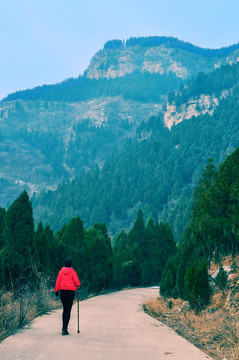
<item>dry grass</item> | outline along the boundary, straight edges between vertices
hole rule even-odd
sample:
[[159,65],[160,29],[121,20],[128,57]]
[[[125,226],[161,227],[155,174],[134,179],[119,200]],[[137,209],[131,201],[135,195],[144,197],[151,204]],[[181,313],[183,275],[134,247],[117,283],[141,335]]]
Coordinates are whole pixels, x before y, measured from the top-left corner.
[[4,288],[0,290],[0,341],[13,334],[20,328],[29,323],[38,316],[48,312],[55,308],[59,307],[59,302],[54,298],[54,294],[48,285],[48,279],[43,277],[41,281],[33,292],[29,287],[25,286],[15,292],[11,291],[6,291]]
[[238,311],[237,307],[225,305],[229,295],[229,291],[225,294],[221,293],[214,293],[210,306],[205,310],[198,314],[196,314],[190,309],[186,303],[181,300],[169,299],[173,303],[171,312],[169,308],[169,302],[159,298],[150,298],[144,305],[145,311],[152,316],[166,324],[175,330],[181,335],[213,358],[220,360],[224,359],[231,360],[239,360],[239,324]]
[[[26,284],[13,291],[8,291],[4,288],[0,289],[0,342],[9,336],[17,332],[21,328],[29,323],[38,316],[49,312],[54,309],[61,308],[62,306],[60,299],[56,297],[51,278],[45,274],[38,272],[35,267],[33,270],[35,276],[34,281],[35,289],[33,290],[30,286]],[[82,288],[79,293],[80,300],[83,300],[89,297],[88,288]]]

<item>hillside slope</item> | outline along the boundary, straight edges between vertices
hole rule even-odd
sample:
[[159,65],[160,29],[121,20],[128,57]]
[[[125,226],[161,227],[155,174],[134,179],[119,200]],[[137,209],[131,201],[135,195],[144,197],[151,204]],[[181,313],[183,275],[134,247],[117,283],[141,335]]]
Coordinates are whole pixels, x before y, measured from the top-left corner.
[[222,100],[212,115],[207,114],[196,117],[172,127],[170,132],[163,124],[163,115],[153,118],[137,130],[138,139],[128,143],[125,151],[114,155],[101,169],[76,178],[73,182],[59,187],[56,192],[42,193],[33,203],[36,218],[48,222],[56,229],[73,216],[80,215],[87,226],[97,221],[105,222],[112,234],[124,228],[128,229],[132,223],[136,213],[141,207],[147,218],[152,217],[156,222],[160,219],[169,221],[178,240],[188,220],[192,193],[201,175],[204,166],[209,158],[213,158],[216,165],[224,160],[239,144],[239,130],[238,125],[239,99],[237,93]]
[[[93,58],[89,67],[85,74],[76,79],[69,79],[59,84],[44,86],[11,94],[0,103],[0,128],[1,146],[0,150],[1,170],[1,183],[0,206],[4,206],[18,196],[25,187],[31,195],[34,192],[38,193],[43,189],[54,189],[63,181],[71,180],[76,176],[93,169],[96,165],[101,168],[106,160],[110,158],[111,153],[125,148],[126,139],[141,139],[141,123],[146,124],[151,116],[156,116],[160,110],[164,110],[167,94],[179,88],[180,83],[200,71],[207,72],[222,64],[233,63],[238,59],[238,46],[215,50],[202,49],[172,38],[146,38],[130,39],[124,44],[119,41],[106,43],[103,50]],[[112,67],[116,67],[123,62],[128,70],[122,73],[116,71],[110,75]],[[171,110],[168,128],[178,121],[173,120]],[[152,129],[143,137],[147,138],[155,131]],[[132,57],[128,58],[124,53],[129,51]],[[211,113],[212,100],[207,109]],[[200,115],[204,111],[198,111],[196,115]],[[216,100],[214,108],[219,104]],[[178,107],[176,111],[181,111]]]
[[0,206],[4,206],[18,196],[19,192],[27,189],[30,195],[45,189],[55,189],[61,181],[73,178],[81,173],[97,166],[101,166],[115,147],[121,148],[128,137],[134,137],[138,126],[142,121],[146,121],[151,115],[156,115],[161,108],[161,104],[141,103],[133,101],[126,101],[120,97],[109,97],[71,103],[36,100],[17,100],[9,102],[3,104],[0,110],[0,136],[1,140],[0,149],[1,170],[0,177],[1,186],[0,191]]

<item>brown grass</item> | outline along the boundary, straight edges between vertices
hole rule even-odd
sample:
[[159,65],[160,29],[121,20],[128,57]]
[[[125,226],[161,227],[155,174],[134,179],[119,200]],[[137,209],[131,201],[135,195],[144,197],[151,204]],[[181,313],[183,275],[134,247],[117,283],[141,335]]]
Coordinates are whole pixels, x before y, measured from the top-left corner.
[[[0,289],[0,342],[9,336],[17,332],[19,329],[28,324],[37,317],[41,315],[49,312],[54,309],[63,307],[60,300],[60,296],[56,298],[52,279],[48,275],[38,272],[36,268],[33,268],[35,289],[33,290],[29,284],[22,285],[21,287],[12,291],[8,291],[4,288]],[[88,292],[88,287],[80,289],[79,296],[80,300],[83,300],[90,296]]]
[[[150,315],[166,324],[175,330],[181,335],[213,358],[220,360],[224,359],[231,360],[239,360],[239,326],[238,309],[233,306],[225,306],[226,301],[230,295],[229,291],[226,293],[215,293],[208,308],[197,315],[189,308],[187,304],[181,300],[170,299],[166,301],[158,297],[156,298],[150,298],[144,305],[145,311]],[[173,305],[171,311],[169,308],[169,301],[172,301]]]
[[59,302],[54,297],[54,291],[52,291],[48,285],[48,279],[43,277],[37,288],[34,290],[32,290],[26,286],[23,287],[17,291],[6,291],[4,288],[0,290],[0,341],[13,334],[25,325],[30,323],[36,317],[54,309],[59,307]]

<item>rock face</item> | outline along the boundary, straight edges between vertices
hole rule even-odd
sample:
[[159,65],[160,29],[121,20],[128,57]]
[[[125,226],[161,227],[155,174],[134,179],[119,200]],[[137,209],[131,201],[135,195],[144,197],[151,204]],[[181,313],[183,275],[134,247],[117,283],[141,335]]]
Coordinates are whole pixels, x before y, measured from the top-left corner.
[[209,96],[201,95],[200,99],[196,100],[192,100],[183,105],[178,108],[175,104],[167,104],[167,109],[164,115],[164,121],[166,126],[171,130],[172,125],[176,125],[184,120],[188,120],[194,116],[197,117],[206,113],[212,114],[215,109],[218,105],[219,101],[215,96]]
[[194,116],[194,118],[207,113],[212,115],[214,111],[219,104],[220,100],[227,97],[230,93],[230,91],[226,91],[224,90],[218,98],[214,95],[202,95],[197,99],[192,99],[185,103],[180,106],[176,106],[175,103],[171,104],[167,103],[167,107],[164,116],[164,121],[166,126],[170,129],[174,125],[176,125],[184,120],[188,120]]
[[87,70],[87,77],[92,79],[121,77],[129,73],[136,71],[155,73],[163,74],[167,74],[171,72],[175,73],[178,78],[185,79],[194,76],[199,72],[209,72],[219,67],[224,64],[231,63],[229,64],[239,61],[239,50],[235,50],[226,57],[218,56],[209,57],[170,47],[166,45],[162,45],[151,48],[136,46],[135,47],[125,46],[120,49],[105,49],[101,50],[95,54]]

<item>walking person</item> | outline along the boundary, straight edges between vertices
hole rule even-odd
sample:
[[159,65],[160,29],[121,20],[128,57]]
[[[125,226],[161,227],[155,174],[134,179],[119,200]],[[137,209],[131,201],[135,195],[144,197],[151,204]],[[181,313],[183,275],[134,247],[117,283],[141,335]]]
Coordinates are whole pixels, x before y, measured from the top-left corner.
[[69,257],[65,261],[65,266],[59,271],[56,282],[55,289],[56,296],[58,296],[60,290],[60,297],[63,307],[62,321],[63,325],[62,330],[62,335],[67,335],[69,334],[68,330],[68,326],[70,318],[72,305],[75,295],[75,291],[79,288],[81,284],[79,280],[78,276],[76,272],[72,267],[72,261]]

